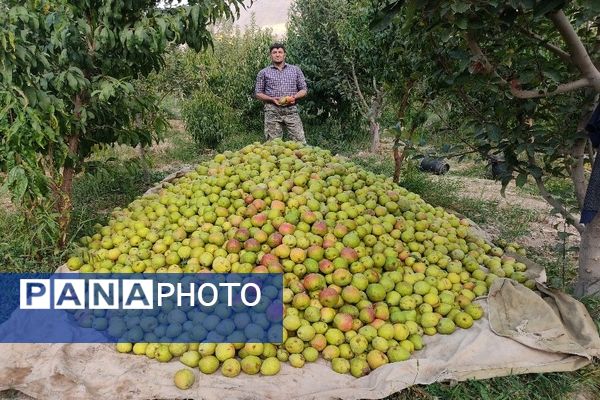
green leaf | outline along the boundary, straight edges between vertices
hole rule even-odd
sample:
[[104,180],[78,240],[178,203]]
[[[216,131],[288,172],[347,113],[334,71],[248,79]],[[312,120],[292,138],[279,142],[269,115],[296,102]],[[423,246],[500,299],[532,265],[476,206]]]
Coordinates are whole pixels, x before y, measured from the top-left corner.
[[370,28],[376,30],[382,30],[386,28],[391,24],[393,20],[401,11],[402,7],[405,3],[405,0],[397,0],[393,1],[381,10],[379,14],[373,19],[371,23]]
[[156,18],[156,24],[158,25],[160,34],[163,35],[165,34],[167,28],[165,20],[162,18]]
[[465,30],[468,28],[468,21],[466,17],[460,17],[455,21],[455,25],[460,28],[460,29]]
[[196,27],[198,25],[200,13],[200,7],[199,5],[195,5],[191,7],[190,13],[192,24],[192,26]]
[[501,136],[501,129],[496,125],[489,125],[487,128],[488,132],[488,136],[492,141],[497,142],[500,140]]
[[11,46],[14,51],[16,48],[15,39],[15,35],[13,31],[9,31],[8,33],[9,43]]
[[139,26],[139,27],[135,29],[135,37],[138,43],[140,44],[144,43],[145,40],[147,36],[146,35],[144,28],[141,26]]
[[66,77],[68,84],[68,86],[73,90],[77,90],[78,84],[77,79],[69,72],[66,73]]
[[554,70],[545,70],[544,72],[543,70],[543,75],[555,82],[561,82],[561,78],[559,72]]
[[470,9],[470,4],[467,2],[456,2],[451,4],[451,9],[456,13],[460,13],[458,14],[464,13]]
[[574,236],[574,235],[568,232],[562,231],[557,232],[557,234],[561,240],[565,240],[569,238],[570,236]]
[[24,169],[19,166],[16,166],[10,170],[8,175],[7,180],[3,186],[4,187],[9,189],[14,199],[18,200],[20,203],[27,189],[28,184],[28,180]]

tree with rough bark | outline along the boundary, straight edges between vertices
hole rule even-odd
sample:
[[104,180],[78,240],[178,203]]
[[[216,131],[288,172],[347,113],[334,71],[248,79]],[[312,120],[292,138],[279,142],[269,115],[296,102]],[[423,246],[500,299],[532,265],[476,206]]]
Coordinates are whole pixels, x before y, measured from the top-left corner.
[[334,0],[325,2],[317,0],[297,0],[292,9],[288,34],[290,53],[306,74],[311,87],[311,97],[320,97],[336,107],[345,104],[350,104],[353,112],[361,116],[363,123],[367,126],[371,142],[370,151],[375,152],[379,150],[381,133],[381,118],[389,96],[386,82],[390,79],[398,79],[397,65],[389,62],[389,45],[394,39],[393,33],[388,30],[376,31],[370,29],[372,14],[377,10],[371,1],[363,0],[358,1]]
[[171,0],[110,1],[96,0],[32,0],[22,1],[4,0],[0,17],[0,169],[3,173],[3,185],[11,191],[13,203],[31,218],[32,223],[43,223],[36,210],[43,209],[58,226],[58,245],[65,246],[70,222],[71,199],[74,176],[85,167],[85,160],[96,147],[115,143],[147,146],[157,139],[165,127],[165,121],[157,111],[157,100],[153,95],[136,92],[133,81],[161,68],[164,63],[164,53],[169,44],[186,44],[195,49],[205,49],[211,45],[211,35],[207,27],[222,18],[231,18],[243,4],[242,0],[187,1]]
[[[436,79],[431,80],[432,89],[447,98],[452,111],[439,116],[446,128],[455,131],[457,140],[487,157],[503,157],[509,172],[501,178],[504,188],[513,179],[519,187],[529,180],[534,181],[541,196],[581,234],[578,280],[575,289],[577,296],[596,294],[600,291],[600,217],[585,226],[580,224],[576,212],[582,208],[588,180],[587,168],[594,164],[596,155],[584,129],[591,112],[597,104],[600,93],[600,22],[598,5],[591,1],[537,1],[531,0],[493,1],[456,0],[449,2],[432,0],[426,1],[382,1],[380,24],[409,26],[411,32],[405,40],[417,35],[420,39],[413,49],[429,56],[427,65],[434,66]],[[553,177],[571,177],[578,210],[573,210],[547,189],[547,181]]]

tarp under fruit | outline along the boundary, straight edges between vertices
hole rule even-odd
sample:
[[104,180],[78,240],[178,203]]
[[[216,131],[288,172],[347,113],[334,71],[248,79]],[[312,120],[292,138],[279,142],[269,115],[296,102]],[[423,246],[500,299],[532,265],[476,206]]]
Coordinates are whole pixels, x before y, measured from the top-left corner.
[[[488,295],[475,301],[483,307],[486,314],[469,329],[460,329],[450,335],[424,336],[425,348],[413,353],[410,360],[383,365],[362,378],[334,372],[323,358],[297,369],[283,362],[280,374],[269,376],[241,374],[234,378],[227,378],[218,373],[206,376],[195,369],[196,381],[188,391],[179,390],[173,383],[173,375],[183,366],[178,362],[160,363],[146,357],[116,353],[114,345],[106,344],[0,344],[0,391],[14,389],[34,398],[45,399],[115,399],[122,398],[173,399],[193,398],[212,399],[326,399],[330,398],[357,399],[381,398],[413,385],[455,380],[480,379],[517,374],[575,370],[591,363],[593,357],[600,357],[600,339],[594,323],[583,305],[565,294],[545,286],[545,274],[542,268],[520,256],[510,255],[527,264],[528,276],[536,279],[539,294],[510,279],[498,278],[490,286]],[[24,320],[17,331],[52,329],[50,320],[47,326],[31,326]],[[163,184],[184,175],[183,171],[167,178]],[[157,193],[162,184],[148,192]],[[59,271],[68,271],[65,265]]]
[[[494,281],[487,298],[478,300],[486,312],[486,317],[476,322],[473,327],[447,336],[437,335],[425,338],[426,346],[407,361],[385,365],[360,379],[334,372],[322,358],[299,369],[285,363],[277,376],[251,376],[242,374],[235,378],[227,378],[218,373],[211,375],[197,374],[196,384],[185,392],[173,386],[172,377],[181,366],[178,362],[159,363],[149,358],[116,353],[112,344],[64,344],[42,345],[8,344],[0,345],[0,390],[16,389],[31,397],[42,399],[81,399],[116,398],[179,399],[187,398],[210,399],[300,399],[315,398],[372,399],[384,397],[413,385],[453,380],[482,379],[513,374],[575,370],[589,364],[592,358],[600,356],[600,340],[594,324],[583,305],[565,294],[539,285],[543,298],[518,283],[505,279]],[[37,325],[25,329],[44,329]]]

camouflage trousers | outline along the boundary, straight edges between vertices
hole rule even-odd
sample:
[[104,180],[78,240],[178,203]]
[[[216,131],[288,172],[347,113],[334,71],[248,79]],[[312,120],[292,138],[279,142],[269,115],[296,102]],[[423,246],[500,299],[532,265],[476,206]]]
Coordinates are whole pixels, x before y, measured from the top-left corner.
[[264,125],[265,140],[267,141],[283,137],[284,127],[287,132],[288,139],[296,141],[305,144],[306,142],[302,123],[299,114],[297,105],[285,107],[276,106],[275,104],[265,104],[264,110],[265,114]]

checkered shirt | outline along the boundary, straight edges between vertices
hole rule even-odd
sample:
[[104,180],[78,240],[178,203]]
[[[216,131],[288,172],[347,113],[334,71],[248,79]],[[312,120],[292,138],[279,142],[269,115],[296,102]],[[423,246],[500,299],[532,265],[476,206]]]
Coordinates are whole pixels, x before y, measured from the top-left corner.
[[304,75],[299,67],[285,63],[281,71],[273,65],[263,69],[258,74],[255,87],[255,94],[262,93],[275,98],[286,96],[294,96],[301,90],[306,90],[307,86]]

